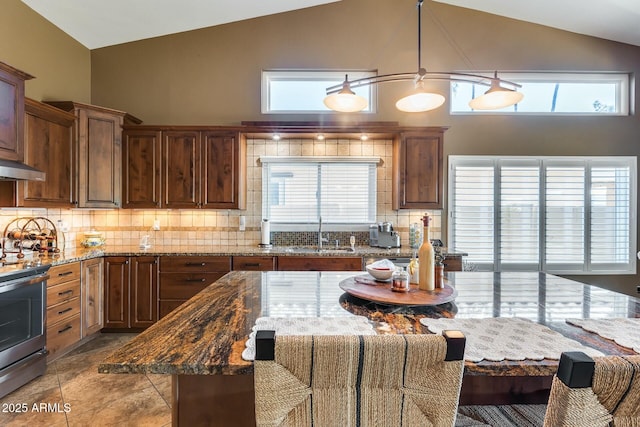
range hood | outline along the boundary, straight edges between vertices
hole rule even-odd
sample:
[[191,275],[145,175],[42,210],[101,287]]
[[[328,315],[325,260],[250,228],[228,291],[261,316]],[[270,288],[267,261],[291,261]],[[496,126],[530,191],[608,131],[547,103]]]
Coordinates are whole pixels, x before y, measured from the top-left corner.
[[45,181],[46,173],[38,170],[25,164],[14,161],[4,160],[6,159],[0,159],[0,180],[22,180]]

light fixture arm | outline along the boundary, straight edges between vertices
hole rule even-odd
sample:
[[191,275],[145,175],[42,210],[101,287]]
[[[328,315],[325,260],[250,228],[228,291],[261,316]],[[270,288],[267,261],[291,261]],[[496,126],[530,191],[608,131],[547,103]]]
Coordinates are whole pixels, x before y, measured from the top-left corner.
[[368,101],[363,97],[354,93],[353,88],[389,82],[414,80],[414,92],[398,101],[395,106],[400,110],[407,112],[421,112],[436,108],[443,104],[445,99],[442,95],[425,91],[423,81],[443,81],[471,83],[490,87],[488,91],[472,100],[469,104],[473,109],[484,110],[503,108],[517,103],[523,99],[522,93],[517,93],[516,89],[522,87],[520,84],[499,78],[496,70],[492,76],[471,73],[451,72],[428,72],[422,65],[422,45],[421,41],[422,25],[421,21],[423,0],[417,0],[418,24],[417,56],[418,62],[418,70],[414,73],[395,73],[362,78],[349,81],[348,73],[342,83],[326,88],[327,96],[324,101],[325,105],[333,110],[343,112],[356,112],[365,109]]
[[427,72],[423,67],[416,73],[396,73],[362,78],[349,81],[347,75],[344,82],[327,88],[325,93],[328,95],[339,92],[347,84],[349,88],[354,88],[376,84],[390,82],[413,80],[418,81],[428,81],[432,80],[468,82],[490,87],[494,81],[513,88],[520,88],[521,84],[501,79],[497,75],[497,71],[491,76],[469,73],[445,72]]

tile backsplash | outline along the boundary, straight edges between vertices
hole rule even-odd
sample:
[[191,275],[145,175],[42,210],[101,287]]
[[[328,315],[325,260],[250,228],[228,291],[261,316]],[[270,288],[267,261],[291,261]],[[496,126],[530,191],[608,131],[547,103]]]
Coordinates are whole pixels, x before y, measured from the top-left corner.
[[[190,246],[204,248],[222,245],[257,246],[260,241],[262,170],[258,160],[260,156],[379,156],[382,160],[377,173],[377,221],[390,221],[400,234],[403,246],[408,244],[409,225],[420,220],[425,210],[392,210],[392,140],[343,140],[329,139],[322,141],[296,139],[275,141],[255,139],[247,141],[247,210],[135,210],[125,209],[103,210],[73,209],[0,209],[0,232],[16,217],[29,216],[44,216],[56,224],[59,219],[68,226],[68,231],[63,232],[66,249],[79,247],[85,231],[95,230],[103,232],[108,245],[138,245],[142,235],[150,235],[152,245],[175,246]],[[431,238],[441,238],[441,211],[428,211],[433,217]],[[245,231],[239,231],[239,219],[242,214],[245,218]],[[160,224],[160,231],[151,230],[156,219]],[[367,237],[360,231],[358,245]],[[327,224],[323,226],[326,233],[331,231],[331,225]],[[277,243],[284,243],[279,235]],[[347,241],[340,245],[349,245]]]

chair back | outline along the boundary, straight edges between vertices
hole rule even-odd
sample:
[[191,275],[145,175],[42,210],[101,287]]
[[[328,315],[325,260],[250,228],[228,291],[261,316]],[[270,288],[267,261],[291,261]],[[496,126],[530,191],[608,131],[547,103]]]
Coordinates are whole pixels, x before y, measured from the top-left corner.
[[462,379],[465,338],[460,331],[446,331],[441,335],[426,334],[408,335],[275,336],[274,331],[258,331],[256,338],[256,357],[254,368],[256,423],[258,427],[275,426],[414,426],[452,426],[455,422]]
[[636,426],[640,425],[640,356],[608,356],[591,358],[582,352],[566,352],[561,355],[558,371],[554,377],[544,421],[544,427],[556,427],[571,426],[575,427]]

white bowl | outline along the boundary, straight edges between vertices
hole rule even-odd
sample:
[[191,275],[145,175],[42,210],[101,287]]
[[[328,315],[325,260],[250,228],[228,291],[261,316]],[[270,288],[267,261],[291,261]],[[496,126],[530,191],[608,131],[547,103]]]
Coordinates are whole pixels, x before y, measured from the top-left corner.
[[393,270],[388,268],[384,269],[372,267],[368,265],[366,268],[367,272],[377,280],[384,281],[390,280],[393,273]]

